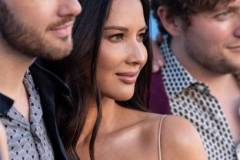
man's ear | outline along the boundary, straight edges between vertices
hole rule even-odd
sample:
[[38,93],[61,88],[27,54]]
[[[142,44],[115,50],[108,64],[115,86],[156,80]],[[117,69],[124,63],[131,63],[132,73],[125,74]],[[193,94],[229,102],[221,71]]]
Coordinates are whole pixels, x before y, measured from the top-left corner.
[[173,17],[169,16],[168,9],[168,8],[164,6],[160,6],[159,8],[158,6],[157,14],[158,18],[161,22],[162,27],[169,33],[172,37],[177,36],[180,34],[181,34],[182,30],[182,25],[181,21],[178,17],[174,17],[173,15]]

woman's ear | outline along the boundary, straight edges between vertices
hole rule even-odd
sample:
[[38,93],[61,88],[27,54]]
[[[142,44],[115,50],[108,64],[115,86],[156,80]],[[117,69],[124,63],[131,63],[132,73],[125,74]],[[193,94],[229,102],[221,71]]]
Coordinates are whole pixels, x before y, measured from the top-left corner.
[[182,33],[182,24],[181,20],[178,17],[170,16],[169,17],[168,8],[164,6],[160,6],[159,8],[158,6],[157,14],[158,18],[161,23],[162,26],[172,37],[177,36]]

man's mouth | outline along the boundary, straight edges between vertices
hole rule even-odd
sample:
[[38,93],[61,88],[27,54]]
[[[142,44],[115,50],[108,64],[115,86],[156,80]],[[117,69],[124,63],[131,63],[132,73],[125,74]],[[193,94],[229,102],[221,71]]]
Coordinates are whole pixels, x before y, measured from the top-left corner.
[[72,36],[72,32],[73,24],[74,22],[72,21],[70,22],[68,22],[64,24],[53,27],[49,29],[56,37],[61,38],[65,38],[71,36]]

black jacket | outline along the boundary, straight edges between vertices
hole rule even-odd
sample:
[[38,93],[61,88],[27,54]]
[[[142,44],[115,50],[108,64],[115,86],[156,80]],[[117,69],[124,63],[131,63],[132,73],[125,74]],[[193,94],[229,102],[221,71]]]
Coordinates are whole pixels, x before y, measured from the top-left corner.
[[42,108],[43,112],[43,116],[45,124],[48,134],[50,140],[54,151],[55,159],[58,160],[67,160],[67,158],[65,150],[63,144],[61,140],[57,126],[55,108],[55,99],[57,94],[61,94],[68,95],[70,94],[69,89],[64,83],[64,82],[57,77],[52,73],[39,65],[40,64],[34,63],[30,68],[31,74],[32,74],[35,85],[39,93],[41,100]]

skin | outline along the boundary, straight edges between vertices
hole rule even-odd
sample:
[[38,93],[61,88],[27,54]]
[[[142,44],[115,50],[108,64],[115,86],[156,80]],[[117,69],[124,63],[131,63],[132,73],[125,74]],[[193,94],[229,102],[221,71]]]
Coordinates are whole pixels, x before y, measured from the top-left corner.
[[[13,48],[31,57],[40,56],[44,58],[55,59],[59,59],[68,55],[72,48],[72,38],[71,36],[72,28],[75,18],[75,16],[79,14],[80,10],[80,6],[77,0],[72,0],[68,1],[62,0],[47,1],[49,0],[37,1],[30,1],[32,0],[25,1],[20,4],[15,0],[0,0],[1,6],[1,33],[4,40]],[[61,30],[58,28],[64,28]]]
[[[213,11],[208,11],[195,14],[190,17],[191,25],[186,27],[181,19],[177,17],[171,18],[172,19],[166,17],[166,7],[160,6],[158,10],[158,15],[161,20],[163,24],[170,34],[174,37],[172,43],[171,43],[173,50],[177,50],[178,57],[186,66],[192,61],[191,65],[195,67],[202,68],[202,70],[206,70],[215,74],[226,74],[235,72],[240,69],[240,57],[237,53],[240,51],[239,42],[240,33],[239,24],[239,10],[240,6],[239,4],[240,0],[236,0],[227,5],[218,4]],[[175,41],[179,42],[182,41],[178,45]]]
[[28,120],[29,110],[27,95],[25,88],[22,83],[25,72],[34,61],[36,57],[40,57],[54,60],[56,59],[60,59],[70,54],[72,47],[72,37],[71,39],[72,25],[76,16],[80,13],[81,7],[77,0],[51,0],[53,1],[43,0],[39,1],[35,0],[27,0],[20,3],[16,0],[0,0],[0,11],[1,15],[0,22],[0,73],[0,89],[1,93],[13,99],[17,110]]
[[[128,99],[133,96],[134,91],[135,83],[140,71],[145,64],[147,59],[147,52],[143,42],[144,35],[146,30],[146,26],[144,18],[142,18],[134,23],[133,24],[127,16],[129,12],[129,8],[118,9],[114,7],[122,4],[122,2],[118,1],[114,1],[114,4],[111,10],[111,13],[105,25],[99,55],[97,71],[97,79],[98,85],[104,97],[111,97],[117,100]],[[140,1],[137,8],[135,2],[133,5],[131,2],[131,6],[137,11],[131,14],[132,18],[137,19],[144,16],[141,7],[139,10]],[[118,21],[115,19],[124,19]]]
[[0,158],[4,160],[8,160],[9,159],[8,152],[7,139],[5,134],[5,130],[1,122],[0,125]]
[[[240,1],[238,0],[232,3],[227,7],[220,6],[212,13],[203,13],[192,17],[192,25],[182,36],[184,40],[183,48],[188,54],[189,58],[193,59],[197,63],[206,69],[219,74],[224,74],[236,72],[240,69],[240,55],[238,54],[240,51],[240,40],[239,42],[240,34],[240,25],[239,20],[240,10]],[[206,59],[210,59],[212,61],[206,61]],[[200,25],[204,27],[196,27]],[[197,55],[201,54],[201,56]]]
[[[239,20],[240,10],[240,0],[235,0],[227,5],[219,4],[213,10],[200,13],[190,16],[191,26],[186,27],[181,19],[177,17],[167,18],[167,9],[161,5],[158,10],[158,15],[163,25],[172,37],[171,44],[170,44],[173,51],[177,58],[181,63],[191,74],[194,77],[198,80],[207,84],[211,92],[217,99],[225,115],[233,136],[235,142],[239,142],[240,132],[238,112],[240,97],[240,92],[238,84],[233,74],[235,74],[240,68],[240,24]],[[228,88],[228,94],[226,94],[225,88]]]
[[[109,16],[105,24],[104,31],[99,52],[99,57],[97,65],[97,80],[98,86],[102,95],[101,103],[102,109],[102,119],[96,140],[95,149],[95,156],[96,160],[116,160],[120,159],[128,160],[139,159],[137,160],[156,159],[158,156],[157,143],[159,121],[163,117],[160,115],[142,112],[125,108],[117,104],[115,100],[126,100],[131,98],[134,92],[135,78],[130,84],[117,73],[135,71],[137,74],[147,61],[147,53],[142,41],[146,26],[144,19],[142,6],[140,0],[113,0]],[[177,160],[188,160],[197,159],[205,160],[206,158],[199,136],[189,122],[179,117],[170,116],[164,120],[164,124],[162,130],[162,137],[166,140],[161,140],[163,159],[168,160],[172,159]],[[79,138],[76,150],[81,159],[85,160],[89,160],[89,152],[88,148],[92,131],[96,118],[96,104],[92,101],[89,103],[90,107],[83,130]],[[186,147],[181,150],[180,147]],[[170,148],[174,145],[174,149]]]

